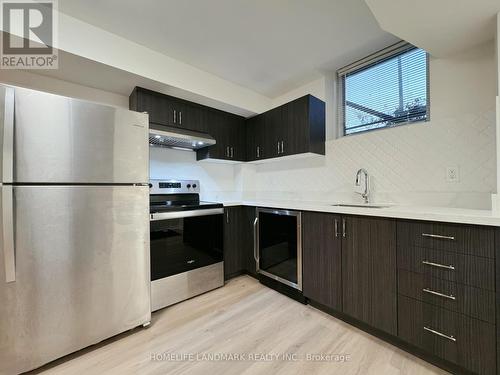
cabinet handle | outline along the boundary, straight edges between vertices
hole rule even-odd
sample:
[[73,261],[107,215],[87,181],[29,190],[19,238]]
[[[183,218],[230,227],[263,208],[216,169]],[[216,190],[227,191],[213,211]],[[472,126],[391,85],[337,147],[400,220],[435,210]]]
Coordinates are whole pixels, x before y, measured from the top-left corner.
[[279,156],[280,152],[280,144],[278,140],[277,145],[277,153]]
[[440,239],[453,240],[455,240],[455,238],[454,236],[436,235],[437,234],[422,233],[422,236],[425,237]]
[[226,223],[229,224],[229,211],[230,210],[226,209]]
[[455,337],[450,335],[446,335],[446,334],[440,332],[425,326],[423,328],[424,330],[440,337],[442,337],[451,341],[455,342],[457,341]]
[[256,217],[253,224],[254,244],[254,259],[256,263],[256,268],[258,271],[259,267],[259,263],[258,246],[258,240],[259,242],[258,233],[258,217]]
[[445,265],[428,261],[427,260],[423,260],[422,263],[423,264],[434,267],[450,270],[455,270],[455,267],[452,265]]
[[346,219],[342,219],[342,237],[345,238],[346,238]]
[[226,151],[225,155],[226,157],[230,157],[230,155],[229,146],[226,147]]
[[339,235],[338,230],[338,219],[335,219],[334,222],[334,228],[335,234],[335,238],[338,238]]
[[453,300],[456,300],[455,296],[451,295],[449,295],[434,291],[424,287],[423,292],[437,296]]
[[234,148],[232,147],[230,148],[231,152],[231,158],[234,158]]
[[284,152],[284,141],[281,141],[281,154],[285,153]]
[[257,146],[257,158],[260,158],[260,148],[261,147]]
[[182,113],[180,110],[179,115],[179,124],[182,125]]
[[174,108],[173,113],[173,122],[175,125],[176,121],[176,114],[177,116],[176,111]]

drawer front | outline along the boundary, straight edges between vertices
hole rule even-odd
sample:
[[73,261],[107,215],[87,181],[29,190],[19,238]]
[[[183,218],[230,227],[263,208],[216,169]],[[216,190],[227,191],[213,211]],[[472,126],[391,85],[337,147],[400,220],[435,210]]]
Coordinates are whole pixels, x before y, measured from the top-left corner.
[[398,270],[398,293],[405,296],[453,311],[494,324],[495,324],[495,293],[487,290],[456,283],[436,278],[427,275],[404,270]]
[[437,278],[464,284],[494,291],[494,261],[488,258],[478,257],[433,249],[422,248],[413,246],[406,246],[404,247],[398,247],[398,268],[431,276]]
[[436,249],[465,254],[469,254],[483,257],[494,258],[494,228],[468,225],[425,222],[398,221],[397,231],[398,241],[398,246],[415,246]]
[[496,363],[495,326],[491,324],[459,314],[406,297],[400,296],[398,305],[399,337],[403,340],[439,357],[479,374],[496,374]]

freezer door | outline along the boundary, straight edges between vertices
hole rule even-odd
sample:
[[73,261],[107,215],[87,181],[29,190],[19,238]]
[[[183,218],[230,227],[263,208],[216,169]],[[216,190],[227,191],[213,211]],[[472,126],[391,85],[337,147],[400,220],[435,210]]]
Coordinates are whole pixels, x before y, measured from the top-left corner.
[[[7,187],[2,192],[2,202],[9,201],[8,194],[13,194],[14,219],[13,224],[15,255],[15,281],[6,282],[5,265],[5,252],[0,253],[0,374],[8,374],[26,371],[117,334],[150,321],[149,209],[148,188],[127,186],[113,187],[97,186],[49,187],[32,186],[26,187]],[[7,209],[3,214],[2,220],[9,219]],[[9,230],[9,225],[4,225],[3,232]]]
[[[141,113],[26,89],[14,88],[14,120],[12,125],[8,116],[4,116],[2,124],[3,146],[3,158],[13,164],[12,181],[9,181],[8,167],[4,170],[2,182],[35,183],[148,183],[149,164],[148,116]],[[9,115],[10,96],[2,94],[0,99],[8,103],[3,105]],[[13,125],[13,130],[8,129]]]

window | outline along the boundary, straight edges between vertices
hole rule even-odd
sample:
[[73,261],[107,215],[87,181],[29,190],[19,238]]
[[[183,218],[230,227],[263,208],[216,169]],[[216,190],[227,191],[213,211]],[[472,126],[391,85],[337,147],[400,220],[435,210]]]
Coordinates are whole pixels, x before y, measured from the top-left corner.
[[405,42],[397,44],[346,67],[338,71],[339,93],[339,106],[338,111],[344,135],[348,135],[371,130],[428,120],[429,112],[428,56],[426,52]]

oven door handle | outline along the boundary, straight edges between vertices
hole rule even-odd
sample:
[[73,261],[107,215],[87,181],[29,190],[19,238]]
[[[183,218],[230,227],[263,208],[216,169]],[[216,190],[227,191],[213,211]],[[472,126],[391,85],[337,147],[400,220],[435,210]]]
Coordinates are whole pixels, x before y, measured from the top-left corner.
[[258,272],[259,268],[259,263],[258,246],[258,240],[259,242],[258,234],[258,223],[259,219],[260,218],[256,217],[253,224],[254,240],[254,257],[256,264],[256,269]]
[[223,214],[224,210],[223,208],[215,208],[213,209],[207,209],[184,211],[167,212],[153,213],[150,216],[150,221],[168,220],[173,219],[185,218],[207,216],[212,215]]

